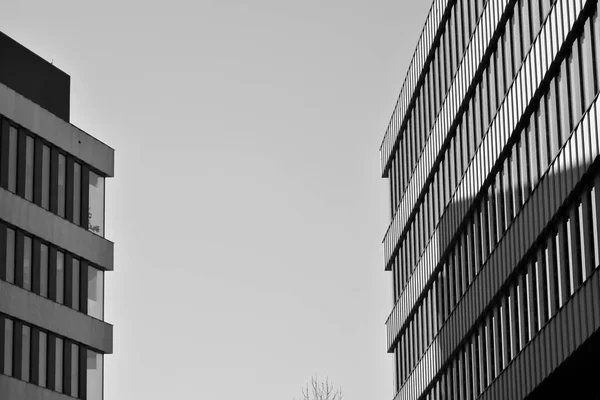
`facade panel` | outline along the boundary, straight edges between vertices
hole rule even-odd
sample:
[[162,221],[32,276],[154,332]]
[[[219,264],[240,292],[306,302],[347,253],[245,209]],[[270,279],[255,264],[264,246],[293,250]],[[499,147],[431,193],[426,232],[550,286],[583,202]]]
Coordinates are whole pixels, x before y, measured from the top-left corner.
[[[390,180],[391,221],[383,241],[385,269],[392,272],[394,305],[387,322],[388,352],[395,354],[395,399],[538,398],[556,377],[566,376],[592,362],[579,349],[598,340],[593,283],[598,277],[600,167],[598,141],[600,74],[600,29],[597,0],[493,0],[481,1],[449,0],[438,28],[440,40],[432,42],[418,82],[407,97],[404,85],[401,98],[416,98],[402,110],[407,122],[389,126],[381,150],[383,175]],[[473,21],[460,32],[456,27],[456,21]],[[422,118],[424,107],[435,118]],[[566,362],[575,353],[581,362]]]

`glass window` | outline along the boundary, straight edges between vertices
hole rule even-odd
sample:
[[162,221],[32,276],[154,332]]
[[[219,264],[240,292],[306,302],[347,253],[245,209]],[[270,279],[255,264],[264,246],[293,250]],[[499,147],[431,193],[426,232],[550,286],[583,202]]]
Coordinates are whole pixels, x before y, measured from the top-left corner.
[[30,377],[30,373],[29,375],[30,367],[30,357],[31,341],[30,343],[31,337],[31,328],[26,325],[22,325],[22,358],[21,363],[22,361],[21,379],[29,383]]
[[34,141],[33,137],[26,135],[26,159],[25,182],[25,199],[33,202],[33,195],[34,173]]
[[7,227],[7,237],[6,260],[6,281],[14,284],[15,262],[15,231]]
[[64,268],[64,255],[61,251],[57,251],[56,270],[56,301],[61,304],[65,303],[64,302],[64,275],[65,277]]
[[59,338],[56,338],[55,345],[55,385],[54,390],[58,392],[63,392],[63,339]]
[[79,346],[76,344],[71,344],[71,380],[70,378],[71,386],[71,390],[70,392],[71,396],[78,398],[79,396]]
[[18,138],[17,134],[18,132],[16,128],[11,126],[9,129],[9,155],[8,178],[8,188],[12,193],[16,192],[17,172],[17,160],[18,146],[17,144]]
[[81,222],[81,165],[75,161],[74,165],[74,169],[73,198],[73,222],[79,226]]
[[50,148],[44,144],[42,147],[42,207],[49,210],[50,185]]
[[13,334],[14,324],[11,319],[6,318],[4,326],[4,361],[3,359],[4,367],[4,374],[12,377],[13,353]]
[[40,295],[44,297],[48,297],[48,248],[46,244],[41,244],[40,253]]
[[60,154],[58,156],[58,215],[65,218],[65,210],[66,188],[66,159],[64,155]]
[[89,315],[98,319],[103,319],[103,294],[104,276],[103,272],[91,266],[88,266],[88,315]]
[[39,332],[39,345],[38,368],[39,366],[38,375],[38,385],[43,387],[47,387],[47,334],[44,332]]
[[595,83],[594,76],[594,68],[592,44],[591,23],[589,19],[585,25],[583,32],[579,39],[579,43],[581,50],[581,56],[583,75],[582,87],[584,88],[584,109],[587,109],[594,97],[595,90],[594,87]]
[[23,273],[23,288],[27,290],[31,290],[32,263],[32,239],[26,235],[24,238]]
[[79,307],[80,300],[79,302],[80,296],[80,264],[79,259],[73,258],[72,265],[72,306],[74,310],[79,310],[80,306]]
[[91,171],[89,173],[89,200],[88,223],[88,229],[93,232],[101,236],[104,236],[104,178]]
[[87,393],[86,400],[102,400],[103,396],[103,356],[91,350],[87,350],[87,360],[86,373]]

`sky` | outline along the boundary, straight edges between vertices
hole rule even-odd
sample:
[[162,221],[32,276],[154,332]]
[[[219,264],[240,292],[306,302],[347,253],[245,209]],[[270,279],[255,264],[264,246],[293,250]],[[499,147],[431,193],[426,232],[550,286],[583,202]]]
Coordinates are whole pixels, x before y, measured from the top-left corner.
[[0,30],[71,75],[71,122],[115,149],[115,176],[106,182],[106,237],[115,243],[115,271],[105,275],[105,320],[114,325],[114,354],[105,356],[105,399],[230,399],[293,400],[314,373],[343,388],[344,399],[393,399],[393,359],[386,351],[385,321],[392,307],[390,273],[383,270],[382,239],[390,218],[387,180],[381,179],[378,150],[430,5],[430,1],[384,0],[315,0],[125,1],[3,1],[0,17]]

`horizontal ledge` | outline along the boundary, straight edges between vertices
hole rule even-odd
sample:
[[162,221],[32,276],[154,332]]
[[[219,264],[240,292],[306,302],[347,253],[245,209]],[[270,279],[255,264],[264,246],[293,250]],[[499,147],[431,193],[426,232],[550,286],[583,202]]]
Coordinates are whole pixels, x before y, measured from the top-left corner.
[[27,383],[18,379],[0,374],[0,393],[4,398],[9,399],[45,400],[73,400],[73,397],[50,390],[33,384]]
[[114,264],[114,244],[108,240],[66,220],[50,212],[3,189],[0,189],[0,218],[8,223],[13,225],[85,259],[101,269],[112,271]]
[[73,125],[59,118],[40,106],[4,85],[0,83],[0,113],[35,134],[52,143],[81,160],[108,177],[114,177],[114,149]]
[[81,313],[4,281],[0,281],[0,312],[56,334],[66,337],[105,354],[112,354],[113,348],[113,326],[105,322]]

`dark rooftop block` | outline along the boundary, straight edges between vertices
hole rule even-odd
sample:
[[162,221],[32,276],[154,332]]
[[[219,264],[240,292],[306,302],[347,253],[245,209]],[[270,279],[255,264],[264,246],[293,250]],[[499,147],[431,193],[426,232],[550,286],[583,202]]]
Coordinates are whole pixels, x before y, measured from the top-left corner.
[[6,35],[0,31],[0,82],[62,119],[68,122],[70,113],[70,76]]

